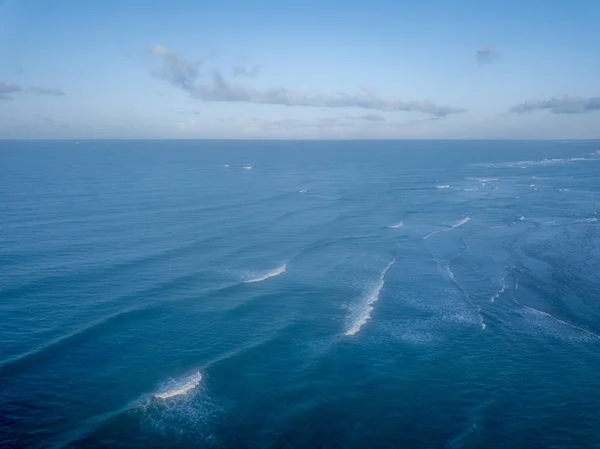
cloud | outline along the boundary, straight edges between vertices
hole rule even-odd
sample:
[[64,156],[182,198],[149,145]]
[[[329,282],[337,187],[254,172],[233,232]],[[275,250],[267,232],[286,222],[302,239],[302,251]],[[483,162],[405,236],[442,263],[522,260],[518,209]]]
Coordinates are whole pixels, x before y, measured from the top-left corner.
[[23,91],[22,90],[21,86],[14,84],[15,83],[0,82],[0,100],[8,101],[13,100],[12,94]]
[[162,62],[162,66],[155,73],[158,77],[184,90],[188,91],[192,89],[196,80],[199,75],[199,68],[202,62],[198,60],[189,62],[182,59],[179,54],[162,45],[156,45],[151,49],[151,53]]
[[489,45],[485,45],[481,50],[476,51],[476,59],[478,63],[483,64],[489,64],[493,62],[499,58],[499,54],[495,48]]
[[187,92],[193,97],[206,102],[233,102],[293,106],[339,108],[359,108],[383,111],[415,111],[439,117],[465,112],[465,109],[447,106],[440,106],[428,101],[405,101],[385,99],[379,97],[366,89],[355,94],[319,95],[301,94],[282,87],[263,89],[256,89],[242,84],[232,83],[226,80],[218,70],[214,71],[207,82],[201,83],[197,82],[199,75],[198,69],[200,62],[186,62],[175,52],[162,45],[156,45],[151,52],[163,63],[156,73],[162,79]]
[[12,94],[17,93],[32,93],[38,95],[64,96],[65,94],[62,90],[53,88],[42,87],[36,86],[32,86],[25,89],[21,86],[17,84],[8,82],[0,82],[0,100],[13,100]]
[[525,113],[537,110],[548,110],[553,113],[558,114],[578,114],[600,110],[600,97],[582,98],[570,95],[560,95],[548,100],[530,100],[511,108],[509,112],[516,113]]
[[378,114],[376,114],[370,113],[372,114],[367,114],[359,116],[346,116],[347,119],[352,120],[359,120],[373,122],[380,122],[382,123],[387,121],[386,118]]
[[249,67],[244,66],[240,65],[237,65],[232,68],[232,73],[234,77],[242,77],[255,78],[258,74],[260,70],[260,64],[256,64]]
[[30,92],[39,95],[65,96],[65,94],[62,90],[53,88],[42,87],[36,86],[32,86],[28,88],[29,93]]

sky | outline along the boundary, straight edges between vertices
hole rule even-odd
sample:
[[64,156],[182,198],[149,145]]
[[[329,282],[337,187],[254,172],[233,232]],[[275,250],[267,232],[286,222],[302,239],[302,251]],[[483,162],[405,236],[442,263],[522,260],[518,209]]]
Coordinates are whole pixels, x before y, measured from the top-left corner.
[[0,0],[0,138],[96,138],[370,139],[600,139],[600,1],[596,0],[477,0],[329,0],[222,0],[215,2],[185,0]]

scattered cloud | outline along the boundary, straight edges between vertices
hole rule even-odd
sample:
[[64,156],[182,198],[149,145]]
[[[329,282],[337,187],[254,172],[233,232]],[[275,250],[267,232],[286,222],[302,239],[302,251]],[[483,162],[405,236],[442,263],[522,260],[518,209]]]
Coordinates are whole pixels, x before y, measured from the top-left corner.
[[41,95],[64,96],[65,94],[62,90],[53,88],[34,86],[28,88],[28,91],[35,94],[40,95]]
[[151,49],[151,53],[162,62],[162,66],[155,72],[155,75],[177,87],[187,91],[193,89],[195,82],[199,75],[199,69],[202,62],[198,60],[188,61],[183,60],[179,54],[162,45],[156,45]]
[[499,58],[499,54],[495,48],[489,45],[485,45],[481,50],[476,51],[476,59],[478,63],[483,64],[489,64],[495,61]]
[[378,114],[364,114],[366,115],[356,116],[346,116],[346,119],[353,120],[359,120],[373,122],[387,122],[386,118]]
[[524,113],[539,110],[548,110],[553,113],[558,114],[578,114],[600,110],[600,97],[584,98],[568,95],[560,95],[548,100],[530,100],[511,108],[509,112],[518,113]]
[[41,95],[64,96],[65,94],[62,90],[53,88],[41,87],[37,86],[33,86],[26,88],[14,83],[6,82],[0,82],[0,100],[13,100],[12,94],[19,93],[32,93],[37,95]]
[[209,79],[204,82],[198,82],[200,61],[188,62],[182,59],[179,54],[162,45],[158,45],[152,48],[152,54],[162,62],[161,66],[155,73],[160,78],[187,92],[194,98],[207,102],[233,102],[293,106],[339,108],[359,108],[383,111],[411,111],[424,113],[439,117],[465,112],[463,108],[437,105],[429,101],[405,101],[380,98],[370,91],[364,90],[356,94],[314,95],[298,93],[282,87],[263,89],[258,89],[226,80],[218,70],[213,71]]
[[244,77],[253,78],[257,77],[261,67],[259,64],[256,64],[248,67],[241,65],[237,65],[232,68],[232,73],[234,77]]
[[0,100],[8,101],[13,100],[12,94],[23,91],[22,90],[21,86],[14,84],[15,83],[0,82]]

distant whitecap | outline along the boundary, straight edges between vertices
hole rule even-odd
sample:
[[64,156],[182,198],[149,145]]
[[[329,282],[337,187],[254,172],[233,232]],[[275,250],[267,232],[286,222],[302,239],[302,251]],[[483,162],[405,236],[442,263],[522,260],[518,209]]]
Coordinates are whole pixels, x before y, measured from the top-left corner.
[[389,225],[388,228],[392,229],[396,229],[400,228],[404,226],[403,222],[398,222],[400,223],[397,223],[393,225]]
[[286,270],[286,264],[284,264],[280,266],[261,275],[257,277],[244,281],[246,283],[253,283],[260,282],[279,275],[285,272]]

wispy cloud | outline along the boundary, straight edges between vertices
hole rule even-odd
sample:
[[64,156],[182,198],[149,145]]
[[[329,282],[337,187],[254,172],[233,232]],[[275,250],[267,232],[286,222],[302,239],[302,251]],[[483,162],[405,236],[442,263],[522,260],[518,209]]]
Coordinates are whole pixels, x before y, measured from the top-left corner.
[[26,88],[14,83],[6,82],[0,82],[0,100],[13,100],[12,95],[16,93],[31,93],[37,95],[65,96],[65,94],[62,90],[58,89],[45,87],[33,86]]
[[261,68],[259,64],[254,64],[256,65],[249,66],[237,65],[232,68],[232,73],[234,77],[244,77],[253,78],[257,77]]
[[172,84],[189,92],[194,87],[194,83],[199,75],[199,68],[201,64],[200,60],[186,61],[177,53],[163,45],[156,45],[151,50],[152,54],[162,62],[161,66],[155,73],[156,76],[167,81]]
[[9,100],[7,101],[13,100],[12,94],[19,92],[23,91],[22,90],[21,86],[14,84],[15,83],[0,82],[0,100]]
[[584,98],[568,95],[560,95],[548,100],[530,100],[511,108],[509,112],[518,113],[524,113],[539,110],[548,110],[553,113],[558,114],[578,114],[600,110],[600,97]]
[[66,95],[65,94],[62,90],[54,88],[42,87],[37,86],[33,86],[28,88],[28,91],[35,94],[40,95],[62,96]]
[[358,120],[372,122],[378,122],[382,123],[387,121],[386,118],[378,114],[370,113],[372,114],[367,114],[359,116],[346,116],[346,119],[353,120]]
[[489,64],[495,61],[499,58],[499,54],[493,46],[487,45],[481,49],[476,51],[476,61],[481,64]]
[[218,70],[213,71],[206,83],[198,82],[199,74],[198,69],[200,61],[187,62],[181,58],[179,54],[162,45],[157,45],[152,50],[152,54],[162,62],[161,67],[156,71],[156,75],[175,86],[187,92],[193,97],[206,102],[239,102],[243,103],[294,106],[338,108],[359,108],[383,111],[411,111],[424,113],[439,117],[465,112],[463,108],[437,105],[429,101],[405,101],[380,98],[370,91],[364,90],[356,94],[318,95],[303,94],[281,87],[265,89],[258,89],[226,80]]

